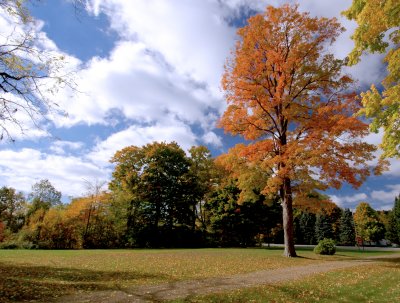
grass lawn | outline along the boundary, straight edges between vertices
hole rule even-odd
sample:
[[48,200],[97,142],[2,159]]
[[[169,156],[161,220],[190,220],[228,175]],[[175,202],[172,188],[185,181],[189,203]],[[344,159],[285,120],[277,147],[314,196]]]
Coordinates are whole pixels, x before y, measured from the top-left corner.
[[384,253],[380,252],[371,252],[343,251],[334,256],[317,256],[312,251],[298,250],[299,258],[283,258],[281,249],[249,249],[209,249],[121,250],[0,250],[0,302],[6,302],[16,300],[43,300],[78,292],[94,290],[117,290],[125,287],[142,284],[152,284],[183,280],[222,276],[255,271],[265,269],[273,269],[334,260],[354,259]]
[[367,302],[386,303],[400,302],[400,289],[399,285],[400,277],[400,258],[393,259],[377,264],[373,264],[357,268],[352,268],[338,271],[334,271],[322,274],[318,274],[311,277],[291,282],[282,283],[278,285],[271,285],[238,290],[231,292],[191,298],[184,300],[177,300],[171,301],[176,303],[189,302],[233,302],[237,303],[246,302],[272,302],[276,303],[280,302],[284,303],[293,302],[305,303],[314,302]]

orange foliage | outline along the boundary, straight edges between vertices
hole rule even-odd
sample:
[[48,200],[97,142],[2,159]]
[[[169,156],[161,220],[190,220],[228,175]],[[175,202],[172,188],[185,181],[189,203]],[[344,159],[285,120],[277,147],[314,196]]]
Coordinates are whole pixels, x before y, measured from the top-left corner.
[[[227,132],[254,141],[249,145],[241,145],[228,152],[235,155],[223,157],[220,161],[231,169],[247,167],[257,167],[270,174],[262,189],[263,194],[279,194],[283,208],[283,221],[286,256],[296,256],[293,235],[293,195],[297,198],[306,195],[315,189],[323,190],[329,187],[339,188],[344,181],[358,188],[370,173],[368,162],[373,159],[374,146],[362,141],[362,137],[368,135],[368,125],[353,115],[360,110],[360,105],[352,88],[353,80],[348,76],[342,74],[341,70],[345,63],[328,52],[328,48],[343,30],[336,19],[320,18],[311,18],[308,13],[297,12],[297,5],[286,4],[277,8],[269,6],[264,14],[260,14],[249,18],[247,26],[238,30],[239,40],[230,60],[226,64],[222,84],[225,91],[228,106],[219,123]],[[240,159],[240,163],[248,163],[238,167],[231,163],[235,159]]]
[[370,173],[368,162],[373,159],[374,146],[362,141],[362,137],[368,134],[368,125],[353,115],[361,108],[352,87],[353,80],[340,72],[344,62],[336,59],[325,50],[335,39],[343,31],[336,19],[312,18],[306,13],[298,13],[297,6],[285,5],[278,8],[268,7],[265,13],[250,18],[246,27],[239,29],[238,34],[241,38],[237,43],[232,59],[227,62],[222,82],[228,106],[219,123],[228,133],[242,135],[245,139],[254,141],[248,145],[241,144],[229,151],[229,155],[222,156],[219,161],[231,170],[237,168],[237,161],[244,162],[260,168],[271,175],[263,188],[263,194],[275,193],[283,187],[284,183],[291,184],[291,190],[297,195],[307,194],[313,189],[339,188],[344,181],[358,188]]
[[320,213],[327,214],[328,216],[332,214],[333,212],[338,210],[339,208],[335,203],[328,199],[323,199],[323,200],[315,198],[307,198],[303,197],[295,200],[294,206],[296,209],[311,213],[317,214]]

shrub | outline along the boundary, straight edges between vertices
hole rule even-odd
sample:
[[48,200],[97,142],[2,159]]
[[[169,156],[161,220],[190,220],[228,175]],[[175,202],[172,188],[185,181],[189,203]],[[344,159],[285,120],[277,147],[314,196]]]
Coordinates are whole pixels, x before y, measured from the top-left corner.
[[38,247],[37,245],[32,243],[33,242],[24,241],[10,240],[12,241],[7,241],[0,243],[0,249],[37,249]]
[[334,255],[336,251],[335,241],[334,240],[325,238],[326,239],[321,240],[318,244],[314,249],[314,253],[324,255]]

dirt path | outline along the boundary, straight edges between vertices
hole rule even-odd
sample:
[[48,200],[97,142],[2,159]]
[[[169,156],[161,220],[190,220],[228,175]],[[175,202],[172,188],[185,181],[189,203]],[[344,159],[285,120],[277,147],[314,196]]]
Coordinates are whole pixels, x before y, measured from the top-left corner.
[[374,263],[383,259],[400,258],[400,254],[369,257],[362,260],[340,261],[332,261],[323,263],[272,270],[265,270],[244,274],[240,274],[227,277],[212,278],[197,280],[180,281],[156,285],[147,285],[134,287],[118,291],[103,291],[77,295],[60,298],[57,302],[61,303],[72,302],[88,302],[105,303],[117,302],[121,303],[130,302],[161,302],[165,300],[169,300],[213,293],[257,286],[265,284],[274,284],[298,279],[309,276],[313,274],[323,273],[334,270]]

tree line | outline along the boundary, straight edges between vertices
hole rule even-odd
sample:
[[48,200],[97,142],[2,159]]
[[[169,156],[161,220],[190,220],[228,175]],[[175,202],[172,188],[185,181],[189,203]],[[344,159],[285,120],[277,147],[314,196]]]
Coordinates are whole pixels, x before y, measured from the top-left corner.
[[[265,196],[251,179],[258,177],[257,172],[245,174],[247,182],[234,177],[224,168],[218,165],[219,159],[213,159],[209,150],[203,146],[192,147],[187,154],[177,143],[154,142],[141,147],[130,146],[118,151],[110,161],[116,165],[106,191],[101,182],[87,182],[88,192],[83,197],[75,198],[68,204],[61,203],[61,193],[47,180],[42,180],[33,185],[31,193],[26,197],[12,188],[4,186],[0,189],[0,240],[2,247],[14,247],[64,249],[98,248],[149,247],[210,247],[252,246],[258,243],[283,243],[282,206],[278,196]],[[400,229],[400,198],[396,198],[393,211],[377,212],[366,203],[359,203],[353,215],[349,209],[342,209],[318,192],[313,192],[305,198],[294,201],[294,239],[297,244],[316,244],[320,239],[331,238],[344,245],[354,245],[358,236],[365,243],[377,242],[385,237],[394,243],[399,243]]]

